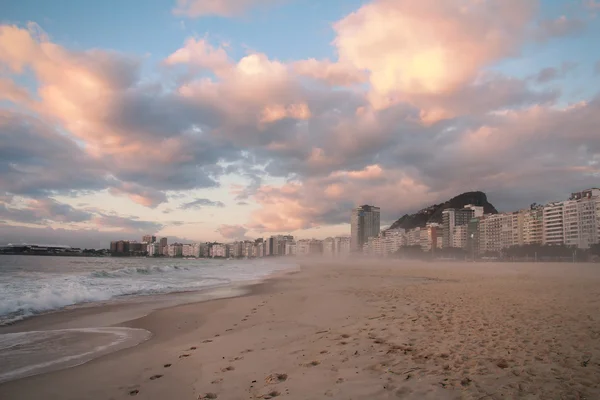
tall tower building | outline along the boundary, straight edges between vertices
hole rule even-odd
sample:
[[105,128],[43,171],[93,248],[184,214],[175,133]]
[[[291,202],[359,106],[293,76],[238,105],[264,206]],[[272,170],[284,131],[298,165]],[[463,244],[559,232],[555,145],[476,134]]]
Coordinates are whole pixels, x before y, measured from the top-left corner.
[[378,236],[380,232],[380,208],[374,206],[364,205],[352,210],[351,219],[351,251],[356,252],[361,252],[365,243],[367,243],[369,238]]

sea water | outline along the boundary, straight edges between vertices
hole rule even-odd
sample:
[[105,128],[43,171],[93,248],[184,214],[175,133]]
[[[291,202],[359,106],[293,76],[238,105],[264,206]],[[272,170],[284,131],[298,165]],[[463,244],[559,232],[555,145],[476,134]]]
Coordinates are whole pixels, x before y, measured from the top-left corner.
[[[237,293],[232,287],[253,281],[259,281],[276,272],[295,268],[296,264],[282,260],[198,260],[153,258],[110,258],[0,255],[0,326],[13,324],[23,319],[67,308],[74,308],[116,303],[152,304],[158,295],[177,292],[181,295],[171,295],[168,302],[160,298],[160,305],[168,305],[211,298],[201,295],[208,289],[218,297],[228,297]],[[151,333],[141,329],[121,328],[109,326],[123,321],[104,316],[102,324],[93,319],[82,319],[75,324],[65,325],[70,329],[53,329],[30,332],[13,332],[19,325],[12,326],[10,333],[0,333],[0,357],[3,361],[0,370],[0,382],[80,364],[107,353],[138,344],[150,337]]]

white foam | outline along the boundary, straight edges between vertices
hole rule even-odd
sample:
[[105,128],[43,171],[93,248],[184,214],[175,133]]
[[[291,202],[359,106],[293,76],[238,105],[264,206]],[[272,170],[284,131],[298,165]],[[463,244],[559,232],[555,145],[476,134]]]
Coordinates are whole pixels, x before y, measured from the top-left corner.
[[[0,325],[11,323],[33,315],[83,303],[107,301],[121,296],[132,295],[147,295],[191,291],[205,288],[226,286],[231,283],[259,280],[274,272],[295,267],[295,264],[266,261],[211,261],[199,260],[159,261],[151,259],[86,259],[82,261],[57,257],[38,257],[33,261],[41,264],[33,266],[33,271],[24,271],[17,266],[12,274],[0,275]],[[48,273],[41,263],[52,261],[58,273]]]
[[[7,359],[17,353],[19,357],[35,355],[35,352],[39,352],[35,345],[39,341],[58,339],[68,333],[95,334],[100,334],[114,336],[111,340],[95,346],[89,350],[72,354],[68,353],[73,350],[71,346],[60,349],[54,349],[58,352],[63,351],[65,355],[48,361],[38,362],[15,368],[4,366],[0,371],[0,383],[53,370],[62,369],[77,366],[105,354],[121,349],[134,346],[148,339],[152,335],[149,331],[141,329],[112,327],[104,328],[88,328],[25,332],[5,334],[0,335],[0,358]],[[88,339],[82,338],[83,343]]]

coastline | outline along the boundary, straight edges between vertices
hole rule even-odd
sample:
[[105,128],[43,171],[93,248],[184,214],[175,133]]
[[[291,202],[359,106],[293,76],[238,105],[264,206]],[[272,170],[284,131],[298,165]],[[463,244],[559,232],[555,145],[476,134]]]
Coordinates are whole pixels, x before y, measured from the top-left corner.
[[600,394],[597,377],[600,373],[600,322],[595,314],[600,304],[600,272],[595,265],[551,264],[444,264],[350,261],[343,263],[311,263],[295,273],[274,277],[254,286],[242,296],[164,308],[116,326],[146,329],[154,333],[151,339],[139,345],[113,353],[76,367],[0,384],[0,398],[36,399],[40,397],[55,399],[159,399],[170,398],[185,399],[212,398],[270,398],[309,399],[326,398],[361,399],[382,398],[447,399],[462,398],[597,398]]

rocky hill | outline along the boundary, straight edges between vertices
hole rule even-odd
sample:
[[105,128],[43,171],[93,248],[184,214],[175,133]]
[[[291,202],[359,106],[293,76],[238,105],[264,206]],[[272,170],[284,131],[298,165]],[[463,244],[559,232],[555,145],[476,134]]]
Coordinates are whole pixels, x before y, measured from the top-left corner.
[[460,209],[469,204],[484,207],[484,213],[489,214],[497,214],[498,212],[494,206],[488,202],[486,194],[477,190],[476,192],[467,192],[459,195],[443,203],[433,205],[423,209],[414,214],[407,214],[403,216],[391,225],[389,229],[395,229],[402,228],[407,230],[419,227],[425,227],[427,223],[433,222],[438,223],[442,223],[442,213],[445,209],[452,208]]

